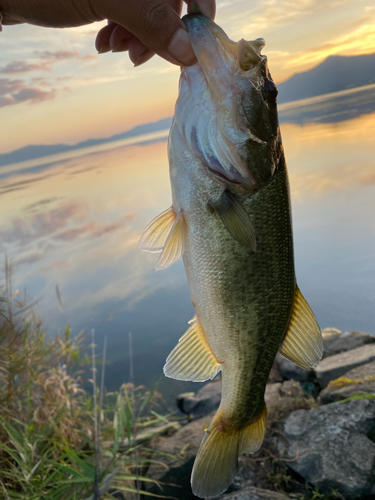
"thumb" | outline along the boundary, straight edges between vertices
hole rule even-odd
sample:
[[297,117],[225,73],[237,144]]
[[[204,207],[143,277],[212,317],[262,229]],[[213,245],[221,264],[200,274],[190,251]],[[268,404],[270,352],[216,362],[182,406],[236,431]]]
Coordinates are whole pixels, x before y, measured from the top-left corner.
[[115,0],[104,2],[96,1],[97,5],[95,10],[98,15],[106,18],[124,27],[134,35],[149,49],[172,63],[182,65],[190,65],[194,63],[196,59],[192,48],[190,42],[187,30],[176,11],[180,11],[180,0]]

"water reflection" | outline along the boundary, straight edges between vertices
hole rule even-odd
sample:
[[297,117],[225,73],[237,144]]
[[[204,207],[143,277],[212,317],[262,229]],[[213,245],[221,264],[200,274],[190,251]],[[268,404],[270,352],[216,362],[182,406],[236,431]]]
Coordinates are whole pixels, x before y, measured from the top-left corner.
[[349,120],[357,117],[375,112],[375,84],[371,84],[366,86],[342,91],[332,94],[323,95],[283,104],[279,105],[279,114],[280,122],[302,124],[315,122],[320,123],[337,123],[341,121]]
[[[156,255],[140,253],[137,243],[143,229],[152,218],[170,205],[171,201],[165,141],[143,145],[129,145],[45,164],[40,171],[14,171],[0,183],[0,251],[15,260],[14,283],[19,288],[26,286],[30,295],[41,297],[39,308],[53,335],[68,321],[76,330],[96,328],[99,348],[104,334],[108,334],[109,367],[107,371],[107,386],[113,390],[128,375],[127,348],[128,331],[133,333],[136,382],[151,385],[160,375],[165,358],[185,330],[193,312],[181,262],[160,273],[154,273]],[[343,329],[360,329],[375,333],[374,323],[375,244],[373,215],[375,206],[374,139],[369,132],[375,128],[375,112],[345,121],[337,121],[337,109],[327,100],[323,119],[310,122],[282,123],[282,132],[291,181],[297,274],[300,287],[315,311],[321,326],[336,326]],[[198,386],[162,379],[162,389],[170,393]],[[59,311],[55,289],[58,283],[65,313]],[[336,109],[328,121],[329,110]],[[353,107],[353,94],[348,97]],[[302,112],[300,106],[294,115]]]

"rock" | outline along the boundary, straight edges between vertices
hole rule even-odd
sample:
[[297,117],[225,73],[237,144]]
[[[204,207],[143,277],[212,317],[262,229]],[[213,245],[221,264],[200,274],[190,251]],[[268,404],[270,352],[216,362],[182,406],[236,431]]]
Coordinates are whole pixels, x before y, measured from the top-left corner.
[[367,495],[375,494],[375,444],[367,437],[372,435],[375,427],[375,400],[357,400],[344,403],[335,403],[311,410],[299,410],[291,413],[285,423],[284,428],[288,441],[280,439],[278,446],[280,455],[286,455],[293,460],[286,464],[325,494],[330,494],[334,490],[338,491],[346,499],[362,498]]
[[239,468],[238,472],[228,490],[232,492],[242,490],[246,488],[255,486],[256,482],[256,465],[251,459],[251,455],[239,455]]
[[284,381],[281,385],[280,383],[272,384],[267,384],[265,394],[265,401],[267,406],[268,422],[277,421],[285,418],[292,411],[302,408],[310,408],[309,402],[314,400],[305,394],[299,382],[292,380],[289,381]]
[[302,382],[310,381],[314,378],[314,374],[313,370],[306,370],[292,362],[283,356],[279,353],[276,358],[277,362],[278,369],[283,378],[287,380],[294,380]]
[[[324,347],[323,359],[330,356],[362,347],[369,344],[375,344],[375,336],[361,331],[341,331],[335,328],[325,328],[322,332]],[[296,380],[302,382],[311,382],[314,378],[314,370],[306,370],[290,361],[279,353],[278,354],[275,361],[279,372],[282,377],[287,380]],[[278,380],[271,380],[276,382]]]
[[214,500],[288,500],[289,497],[283,494],[268,490],[254,487],[249,487],[239,491],[223,495]]
[[320,392],[318,399],[318,403],[325,404],[345,399],[358,393],[369,393],[375,395],[375,361],[357,367],[347,372],[341,377],[334,381],[331,381],[327,387]]
[[267,384],[265,394],[265,401],[268,408],[269,408],[275,405],[278,406],[286,398],[291,398],[294,400],[305,396],[300,383],[291,379],[290,381],[284,381],[283,383]]
[[[156,463],[151,465],[146,476],[164,483],[161,491],[158,486],[150,483],[145,483],[145,488],[148,492],[177,498],[181,500],[188,500],[197,498],[192,494],[190,484],[190,476],[194,460],[204,434],[204,430],[209,424],[214,414],[214,412],[201,418],[193,421],[168,438],[161,437],[152,444],[153,448],[162,452],[177,456],[177,460],[166,457],[159,457],[170,469],[158,467]],[[284,383],[268,384],[266,388],[265,398],[268,408],[269,414],[276,412],[290,411],[296,408],[296,401],[302,400],[305,396],[299,382],[291,381],[285,381]],[[194,396],[181,395],[180,400],[185,408],[187,403],[192,404],[189,408],[193,415],[207,407],[204,405],[221,394],[221,383],[216,381],[207,384]],[[247,455],[241,455],[239,459],[239,472],[229,490],[241,490],[255,485],[255,473],[258,462],[253,462]],[[159,460],[157,453],[154,454],[153,460]]]
[[145,483],[144,488],[147,491],[159,495],[175,497],[181,500],[187,500],[196,499],[191,490],[190,483],[190,476],[195,457],[197,453],[204,434],[204,430],[209,424],[213,414],[194,421],[177,431],[172,437],[161,438],[152,445],[154,449],[169,454],[173,455],[177,458],[162,457],[158,457],[157,451],[152,458],[163,462],[169,469],[153,463],[146,474],[148,478],[154,479],[164,483],[161,490],[157,485],[150,483]]
[[334,380],[342,376],[347,372],[355,367],[375,361],[375,344],[370,344],[345,352],[328,357],[321,361],[314,370],[317,380],[322,388],[326,387],[330,381]]
[[183,412],[195,418],[200,418],[213,412],[216,411],[220,404],[222,383],[220,379],[208,383],[204,386],[196,393],[186,393],[182,394],[177,397],[177,407]]
[[278,368],[278,363],[277,361],[278,357],[276,357],[271,369],[268,380],[268,383],[284,382],[284,378],[280,372]]
[[361,347],[368,344],[375,343],[375,336],[361,331],[341,331],[335,328],[325,328],[322,332],[324,347],[324,357],[330,356]]

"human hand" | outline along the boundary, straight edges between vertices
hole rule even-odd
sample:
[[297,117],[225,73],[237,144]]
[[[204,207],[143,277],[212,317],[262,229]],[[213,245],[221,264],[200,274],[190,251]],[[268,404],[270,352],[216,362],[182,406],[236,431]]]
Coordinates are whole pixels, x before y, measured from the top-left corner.
[[[180,18],[183,0],[31,0],[0,0],[0,11],[2,15],[4,25],[24,23],[29,23],[41,26],[61,28],[79,26],[106,19],[110,20],[109,24],[99,31],[96,40],[96,47],[99,53],[107,52],[111,50],[115,52],[128,51],[131,61],[137,66],[149,60],[155,53],[174,64],[189,65],[195,63],[195,58],[186,28]],[[188,6],[188,12],[199,10],[209,17],[213,18],[215,14],[215,0],[184,0]]]

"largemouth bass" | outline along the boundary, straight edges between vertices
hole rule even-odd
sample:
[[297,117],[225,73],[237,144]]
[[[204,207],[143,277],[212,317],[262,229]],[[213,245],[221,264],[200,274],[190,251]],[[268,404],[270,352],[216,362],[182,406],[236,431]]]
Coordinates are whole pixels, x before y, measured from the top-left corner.
[[194,494],[201,497],[218,495],[226,490],[236,474],[239,453],[257,451],[263,442],[266,425],[265,388],[271,367],[278,351],[295,363],[305,368],[315,367],[322,357],[322,338],[315,316],[296,285],[294,262],[288,178],[277,116],[277,89],[268,70],[267,58],[260,53],[265,40],[233,42],[213,21],[200,15],[189,15],[184,18],[198,63],[181,70],[180,89],[169,139],[170,174],[173,200],[172,206],[151,222],[141,237],[140,246],[144,251],[161,252],[156,269],[164,269],[182,256],[185,268],[195,315],[188,330],[168,357],[164,370],[166,376],[180,380],[203,381],[211,379],[222,371],[222,397],[220,406],[205,434],[193,468],[191,481]]

